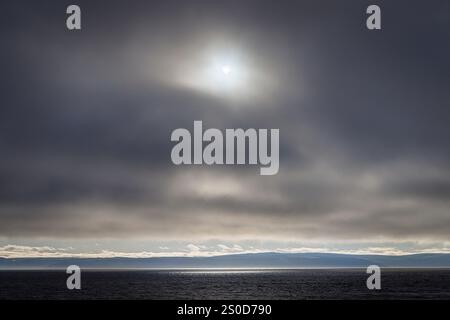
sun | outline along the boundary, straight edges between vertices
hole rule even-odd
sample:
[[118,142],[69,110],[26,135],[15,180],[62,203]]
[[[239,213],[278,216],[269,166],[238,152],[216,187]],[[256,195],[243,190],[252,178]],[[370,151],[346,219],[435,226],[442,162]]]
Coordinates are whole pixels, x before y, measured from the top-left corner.
[[226,76],[230,75],[232,69],[231,68],[229,65],[223,65],[221,68],[222,73]]
[[254,82],[251,81],[250,72],[249,66],[242,57],[242,54],[236,54],[226,53],[231,50],[219,50],[212,52],[206,52],[202,55],[199,55],[198,59],[192,59],[193,62],[180,69],[176,80],[183,85],[200,92],[214,95],[218,97],[235,100],[243,98],[252,93]]

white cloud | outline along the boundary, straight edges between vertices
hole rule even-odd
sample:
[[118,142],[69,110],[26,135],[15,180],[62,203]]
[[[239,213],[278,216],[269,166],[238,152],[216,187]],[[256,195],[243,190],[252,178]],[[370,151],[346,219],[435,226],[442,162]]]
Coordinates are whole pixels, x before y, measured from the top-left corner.
[[345,247],[339,247],[319,245],[303,246],[270,247],[266,246],[255,247],[236,244],[225,244],[221,243],[213,245],[197,244],[187,244],[184,248],[170,251],[168,246],[161,246],[154,251],[149,251],[145,250],[139,251],[114,250],[108,249],[93,251],[78,251],[71,247],[32,246],[9,244],[0,247],[0,257],[7,258],[18,258],[22,257],[26,258],[41,257],[54,258],[58,257],[65,258],[73,257],[78,258],[108,258],[117,257],[140,258],[163,257],[199,257],[216,256],[230,254],[260,253],[265,252],[294,253],[327,253],[358,254],[401,255],[423,253],[450,253],[450,243],[409,243],[405,242],[402,247],[396,247],[389,244],[381,244],[374,246],[369,244],[353,248],[351,243]]

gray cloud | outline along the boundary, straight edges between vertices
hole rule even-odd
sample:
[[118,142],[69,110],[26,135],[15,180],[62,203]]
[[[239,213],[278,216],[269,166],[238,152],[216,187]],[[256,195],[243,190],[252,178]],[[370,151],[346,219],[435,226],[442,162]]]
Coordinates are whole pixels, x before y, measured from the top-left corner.
[[[226,2],[194,1],[184,4],[174,1],[136,1],[125,9],[122,1],[79,1],[83,11],[83,30],[75,34],[64,29],[65,3],[19,1],[2,5],[1,11],[14,18],[1,24],[2,51],[0,57],[2,100],[0,111],[0,235],[10,237],[119,237],[177,238],[188,241],[199,238],[274,239],[328,239],[335,241],[366,239],[435,239],[448,242],[450,231],[449,203],[450,175],[449,156],[450,46],[450,20],[443,13],[450,8],[446,1],[434,1],[425,6],[417,1],[380,2],[383,12],[383,31],[372,33],[364,28],[364,14],[368,1],[350,1],[344,4],[333,1],[287,1],[282,3],[267,1]],[[257,167],[175,167],[170,160],[170,132],[179,127],[192,128],[193,120],[203,120],[205,126],[221,128],[280,128],[280,174],[270,178],[258,176]],[[221,95],[199,89],[193,83],[207,56],[228,51],[235,53],[254,76],[247,92]]]

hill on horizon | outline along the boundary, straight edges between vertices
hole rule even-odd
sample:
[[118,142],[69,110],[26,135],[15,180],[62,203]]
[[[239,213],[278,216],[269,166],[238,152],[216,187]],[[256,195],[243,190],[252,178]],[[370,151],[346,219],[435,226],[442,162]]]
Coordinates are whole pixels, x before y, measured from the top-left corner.
[[370,265],[377,265],[381,267],[398,268],[450,268],[450,254],[439,253],[414,254],[397,256],[381,255],[365,255],[330,253],[284,253],[268,252],[266,253],[252,253],[234,254],[205,257],[167,257],[133,258],[118,257],[108,258],[0,258],[0,270],[17,269],[64,269],[68,266],[73,264],[85,269],[157,269],[214,268],[268,268],[346,268],[365,268]]

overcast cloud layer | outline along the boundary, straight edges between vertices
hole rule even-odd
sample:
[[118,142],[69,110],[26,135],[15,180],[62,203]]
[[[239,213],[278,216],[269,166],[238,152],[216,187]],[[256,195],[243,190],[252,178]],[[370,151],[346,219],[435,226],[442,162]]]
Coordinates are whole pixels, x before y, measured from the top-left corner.
[[[373,1],[163,1],[76,1],[82,8],[82,32],[69,32],[65,26],[65,8],[69,3],[62,1],[3,1],[0,6],[1,18],[0,84],[1,90],[0,125],[0,245],[0,256],[14,256],[17,251],[89,253],[104,250],[127,252],[168,251],[163,243],[174,243],[173,253],[226,252],[269,250],[299,250],[299,243],[307,250],[363,250],[385,246],[384,252],[447,251],[450,238],[450,3],[446,1],[376,1],[382,9],[382,30],[373,32],[365,29],[365,10]],[[202,120],[205,128],[280,128],[280,172],[274,176],[260,176],[256,166],[174,166],[170,158],[172,130],[182,127],[192,130],[193,120]],[[209,63],[230,56],[246,77],[246,85],[223,91],[202,76]],[[53,248],[62,242],[66,249]],[[93,248],[98,241],[103,249]],[[81,249],[70,248],[75,242]]]

